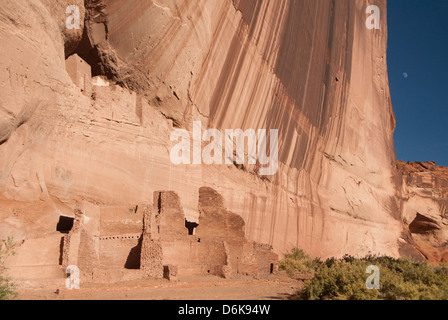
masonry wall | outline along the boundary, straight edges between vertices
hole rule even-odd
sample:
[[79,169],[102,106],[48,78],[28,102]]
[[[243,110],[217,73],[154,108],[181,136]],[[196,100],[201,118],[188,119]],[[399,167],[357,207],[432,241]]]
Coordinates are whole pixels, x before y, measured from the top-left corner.
[[66,59],[66,68],[67,72],[75,85],[81,90],[84,95],[89,96],[92,94],[91,66],[76,54],[75,54]]
[[8,269],[8,275],[16,279],[45,279],[62,277],[64,273],[60,265],[61,263],[61,247],[62,235],[56,235],[43,238],[26,240],[15,248],[15,255],[10,257],[5,265]]
[[188,240],[188,230],[185,225],[185,216],[179,196],[175,192],[165,191],[163,192],[154,192],[154,200],[153,214],[155,218],[155,222],[157,225],[157,232],[160,239],[164,241],[183,240]]
[[137,206],[107,207],[102,207],[100,215],[100,237],[123,235],[132,234],[141,234],[143,226],[143,219],[142,208],[136,205]]
[[114,236],[102,237],[99,239],[100,245],[100,261],[102,267],[111,268],[140,269],[141,234],[135,234],[133,235],[128,235]]
[[216,191],[210,188],[201,188],[198,206],[199,218],[197,222],[186,221],[181,200],[175,192],[167,191],[154,192],[154,205],[119,206],[101,207],[85,202],[75,208],[73,227],[62,239],[60,235],[58,243],[52,240],[51,253],[45,256],[52,256],[51,260],[57,260],[60,271],[70,265],[76,265],[80,269],[82,281],[88,282],[93,281],[103,282],[122,281],[147,277],[162,278],[165,270],[173,270],[172,278],[177,280],[177,276],[214,275],[227,278],[237,274],[256,276],[269,273],[276,269],[277,257],[271,247],[246,240],[244,233],[244,221],[237,215],[226,209],[222,198]]
[[199,219],[195,224],[196,228],[189,235],[181,202],[177,194],[173,192],[155,192],[153,210],[145,215],[145,219],[143,247],[147,247],[148,252],[141,255],[152,256],[152,260],[145,259],[145,269],[151,269],[150,264],[155,268],[154,272],[159,275],[162,265],[168,265],[177,266],[177,275],[194,275],[209,274],[226,277],[237,273],[254,276],[270,273],[276,271],[278,258],[270,246],[257,244],[246,239],[244,232],[245,224],[242,218],[226,209],[221,194],[210,188],[200,188],[198,205]]
[[170,264],[178,266],[178,275],[199,275],[210,274],[220,276],[222,275],[222,267],[227,264],[227,257],[223,242],[219,241],[209,241],[199,242],[195,239],[190,240],[166,242],[163,242],[163,264],[166,265]]

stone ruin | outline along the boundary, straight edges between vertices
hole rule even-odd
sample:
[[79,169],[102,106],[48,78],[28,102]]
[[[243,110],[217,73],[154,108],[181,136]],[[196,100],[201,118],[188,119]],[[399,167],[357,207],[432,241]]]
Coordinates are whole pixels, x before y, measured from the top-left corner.
[[[33,245],[33,240],[41,246],[40,239],[25,241],[18,251],[20,260],[27,260],[28,268],[26,272],[20,271],[21,276],[29,280],[40,271],[45,272],[45,268],[53,264],[53,278],[62,277],[67,267],[73,264],[80,269],[81,282],[108,283],[148,278],[165,278],[175,282],[179,276],[212,275],[224,278],[230,278],[236,275],[244,275],[256,277],[276,273],[278,269],[278,256],[272,250],[271,246],[250,241],[245,236],[245,223],[243,219],[225,208],[223,197],[213,189],[204,187],[200,189],[198,206],[199,212],[199,221],[186,221],[179,196],[175,192],[167,191],[154,192],[154,205],[141,205],[129,207],[102,207],[86,202],[80,203],[74,211],[74,217],[61,217],[57,228],[63,235],[59,234],[59,245],[44,244],[45,248],[34,246],[35,251],[59,251],[46,255],[47,262],[34,265],[35,272],[30,272],[33,262],[28,250],[22,249]],[[17,266],[11,266],[12,271],[21,269]],[[52,237],[54,243],[58,241],[57,237]],[[58,263],[54,261],[58,256]]]

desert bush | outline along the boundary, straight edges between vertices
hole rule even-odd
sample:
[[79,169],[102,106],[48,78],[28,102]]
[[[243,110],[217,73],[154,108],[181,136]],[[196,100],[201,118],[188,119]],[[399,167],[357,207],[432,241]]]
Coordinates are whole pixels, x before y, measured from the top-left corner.
[[15,291],[15,287],[13,283],[10,278],[5,275],[6,267],[5,269],[4,263],[7,257],[14,254],[14,243],[12,238],[8,238],[8,239],[0,243],[0,300],[8,300],[13,299],[18,296]]
[[298,298],[309,300],[329,299],[334,300],[373,300],[378,298],[379,292],[376,290],[369,290],[366,286],[366,280],[367,276],[366,271],[368,264],[360,260],[352,259],[340,259],[342,260],[331,259],[322,264],[316,269],[314,278],[305,282],[305,287],[303,291],[299,293]]
[[321,262],[319,260],[311,258],[307,255],[300,249],[295,248],[289,253],[285,254],[283,259],[279,263],[279,270],[285,270],[289,276],[293,276],[296,272],[303,273],[314,273],[316,269]]
[[[371,256],[359,259],[347,255],[341,259],[329,259],[323,262],[309,258],[302,251],[294,249],[291,254],[287,254],[280,263],[280,267],[291,275],[297,271],[301,272],[305,270],[314,273],[314,278],[304,282],[304,289],[296,295],[295,299],[312,300],[323,300],[328,299],[337,300],[448,300],[448,266],[433,266],[424,262],[417,262],[407,258],[394,259],[396,258]],[[367,267],[371,265],[379,266],[380,272],[380,289],[368,289],[365,282],[369,276],[366,272]]]

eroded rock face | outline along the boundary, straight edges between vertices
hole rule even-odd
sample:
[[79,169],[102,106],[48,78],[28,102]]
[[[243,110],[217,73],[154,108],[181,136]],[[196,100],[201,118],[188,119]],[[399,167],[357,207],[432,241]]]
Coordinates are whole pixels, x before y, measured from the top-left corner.
[[[327,1],[225,1],[125,2],[103,0],[107,17],[107,41],[103,39],[100,45],[107,56],[114,56],[110,63],[119,82],[142,96],[176,126],[191,128],[193,120],[201,120],[206,127],[221,129],[250,128],[279,129],[280,172],[266,181],[253,175],[253,170],[217,167],[185,168],[188,178],[196,186],[189,195],[180,183],[182,199],[197,199],[197,188],[206,182],[223,194],[229,207],[246,220],[247,232],[253,239],[273,244],[280,253],[297,245],[316,255],[329,256],[341,251],[362,254],[383,252],[398,255],[395,234],[400,230],[400,222],[395,187],[391,179],[395,157],[392,136],[395,123],[389,96],[386,63],[386,2],[378,2],[383,15],[381,30],[370,30],[365,27],[367,2]],[[194,216],[196,208],[191,205],[188,211]]]
[[[4,43],[0,52],[2,59],[0,63],[1,70],[0,83],[3,98],[0,107],[0,144],[5,142],[16,128],[27,122],[42,100],[50,101],[53,94],[51,89],[56,87],[54,83],[64,76],[60,71],[60,67],[64,60],[65,52],[70,53],[76,48],[81,38],[84,19],[84,8],[82,0],[68,1],[56,1],[44,0],[31,3],[27,1],[11,1],[7,0],[2,3],[2,9],[0,10],[1,36]],[[75,5],[79,8],[80,28],[70,30],[66,28],[66,19],[65,10],[70,5]]]
[[397,165],[403,179],[402,196],[403,200],[402,205],[404,223],[407,226],[412,238],[421,254],[427,259],[434,262],[448,262],[448,168],[438,166],[433,162],[425,162],[407,163],[399,161]]
[[[8,1],[0,10],[1,35],[10,45],[0,48],[1,85],[5,97],[2,102],[0,160],[0,236],[21,239],[44,237],[54,231],[61,215],[72,216],[76,202],[84,201],[103,206],[126,206],[153,202],[152,194],[158,190],[174,191],[182,201],[185,219],[192,224],[200,218],[198,203],[201,188],[211,188],[221,195],[226,209],[243,219],[246,238],[256,242],[271,245],[279,255],[296,246],[318,257],[376,254],[399,256],[400,238],[406,227],[401,220],[400,201],[401,182],[396,179],[393,133],[395,122],[390,100],[386,59],[387,27],[386,0],[374,1],[381,9],[381,28],[370,30],[365,26],[367,1],[313,1],[186,0],[168,1],[113,0],[86,1],[82,39],[76,34],[68,40],[60,28],[65,13],[50,1],[36,0],[32,7],[23,1]],[[193,121],[200,121],[203,128],[230,129],[277,129],[279,133],[279,170],[275,176],[261,176],[250,166],[220,165],[174,165],[170,160],[170,135],[176,127],[192,130]],[[80,39],[75,54],[65,61],[66,50]],[[84,67],[78,58],[90,65],[91,75]]]

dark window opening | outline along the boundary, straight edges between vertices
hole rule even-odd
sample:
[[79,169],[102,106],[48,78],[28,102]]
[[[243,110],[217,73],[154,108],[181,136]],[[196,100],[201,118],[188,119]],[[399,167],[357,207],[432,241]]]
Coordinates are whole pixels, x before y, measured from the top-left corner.
[[199,225],[198,223],[190,222],[186,220],[185,221],[185,226],[188,230],[188,235],[194,235],[195,230]]
[[158,210],[158,214],[160,214],[162,211],[162,193],[159,193],[157,201]]
[[61,265],[62,267],[63,261],[64,244],[64,241],[65,237],[61,237],[59,249],[60,250],[59,253],[59,265]]
[[270,274],[273,274],[274,272],[274,265],[272,262],[270,265]]
[[170,278],[170,270],[169,266],[163,266],[163,278],[169,280]]
[[59,221],[56,228],[57,231],[63,233],[69,233],[73,227],[74,222],[74,218],[70,217],[62,216],[60,216]]

